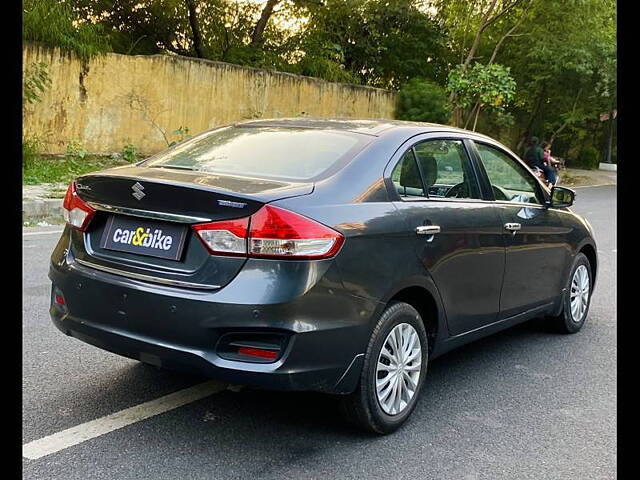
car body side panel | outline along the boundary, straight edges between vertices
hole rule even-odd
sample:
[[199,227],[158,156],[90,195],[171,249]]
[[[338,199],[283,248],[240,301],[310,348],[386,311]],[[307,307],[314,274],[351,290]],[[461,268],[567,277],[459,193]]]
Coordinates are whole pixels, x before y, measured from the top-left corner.
[[556,211],[542,206],[510,205],[505,202],[497,204],[503,223],[513,222],[521,224],[521,229],[515,233],[503,231],[506,245],[506,259],[505,274],[500,305],[500,318],[506,318],[538,306],[555,302],[562,293],[566,279],[565,272],[571,263],[572,250],[569,238],[570,231],[564,224]]
[[[453,336],[494,322],[498,316],[505,263],[505,249],[497,213],[494,206],[485,202],[425,200],[427,201],[395,202],[397,207],[404,217],[406,238],[413,245],[415,254],[438,286],[447,315],[449,331]],[[416,235],[416,227],[423,225],[438,225],[441,232],[432,236]]]
[[312,195],[294,205],[291,199],[279,201],[277,205],[292,209],[298,213],[309,216],[341,232],[345,237],[345,241],[335,260],[345,290],[358,297],[365,298],[378,303],[378,307],[367,320],[371,332],[380,314],[390,299],[404,288],[421,287],[435,300],[439,313],[438,319],[428,319],[436,322],[443,337],[448,335],[445,311],[437,288],[424,264],[420,261],[416,253],[415,234],[408,232],[403,214],[399,212],[392,202],[366,202],[349,205],[312,205]]

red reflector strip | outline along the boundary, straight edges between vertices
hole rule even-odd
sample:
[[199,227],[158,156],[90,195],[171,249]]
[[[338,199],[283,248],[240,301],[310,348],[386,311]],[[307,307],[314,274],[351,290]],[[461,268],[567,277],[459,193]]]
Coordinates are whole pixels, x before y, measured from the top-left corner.
[[267,350],[255,348],[245,347],[239,347],[238,354],[257,357],[262,358],[270,359],[274,359],[278,357],[278,352],[276,351]]
[[62,296],[58,295],[56,295],[55,298],[55,303],[59,304],[60,305],[65,305],[65,300]]

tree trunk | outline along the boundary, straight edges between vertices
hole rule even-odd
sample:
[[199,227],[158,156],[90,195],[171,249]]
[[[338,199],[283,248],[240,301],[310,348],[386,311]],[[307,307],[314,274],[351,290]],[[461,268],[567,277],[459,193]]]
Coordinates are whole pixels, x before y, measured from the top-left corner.
[[202,45],[202,39],[199,27],[196,10],[195,0],[185,0],[189,13],[189,21],[192,32],[193,42],[195,53],[198,58],[204,58],[204,55]]
[[609,164],[611,163],[612,145],[613,136],[614,130],[614,113],[613,109],[610,113],[609,122],[609,127],[607,147],[605,162]]
[[[480,26],[477,31],[470,49],[465,60],[462,65],[462,72],[466,71],[467,68],[471,61],[474,57],[480,42],[481,36],[483,32],[486,27],[488,20],[496,5],[498,0],[492,0],[491,4],[487,10],[483,15]],[[455,92],[451,92],[448,100],[452,103],[455,98]]]
[[[561,132],[569,125],[571,119],[567,119],[552,135],[549,141],[549,146],[551,147],[554,141]],[[576,109],[579,98],[581,94],[582,89],[579,89],[574,102],[572,110],[572,115],[574,114]]]
[[522,13],[520,17],[513,26],[497,43],[495,47],[491,57],[488,63],[489,66],[494,62],[498,52],[506,39],[510,37],[519,36],[513,33],[520,25],[526,16],[528,10],[533,0],[529,0]]
[[275,7],[279,0],[268,0],[262,11],[260,18],[254,28],[250,45],[255,48],[262,44],[264,39],[264,32]]
[[469,112],[463,128],[467,129],[468,126],[476,111],[480,109],[480,102],[476,101],[472,108]]
[[482,34],[489,22],[489,19],[491,14],[495,8],[498,0],[492,0],[491,4],[483,16],[480,27],[476,33],[474,40],[467,56],[463,64],[463,70],[464,72],[474,57],[476,52],[479,45]]
[[[484,13],[479,27],[477,31],[468,54],[462,65],[462,72],[464,73],[473,59],[479,46],[482,34],[486,29],[487,27],[506,14],[523,0],[515,0],[511,3],[501,9],[502,10],[492,17],[491,15],[495,9],[498,2],[498,0],[492,0],[488,8]],[[455,99],[455,93],[452,91],[449,97],[449,102],[452,103]]]
[[473,126],[472,131],[476,132],[476,129],[478,118],[481,108],[481,107],[478,103],[478,107],[475,114],[475,117]]

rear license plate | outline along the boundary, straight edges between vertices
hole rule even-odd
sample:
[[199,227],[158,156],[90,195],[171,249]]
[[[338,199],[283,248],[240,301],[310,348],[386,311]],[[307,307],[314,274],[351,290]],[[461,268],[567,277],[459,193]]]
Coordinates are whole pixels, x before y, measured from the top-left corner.
[[105,249],[175,260],[179,260],[181,256],[187,231],[186,225],[153,221],[139,218],[116,215],[112,215],[107,222],[101,241],[101,247]]

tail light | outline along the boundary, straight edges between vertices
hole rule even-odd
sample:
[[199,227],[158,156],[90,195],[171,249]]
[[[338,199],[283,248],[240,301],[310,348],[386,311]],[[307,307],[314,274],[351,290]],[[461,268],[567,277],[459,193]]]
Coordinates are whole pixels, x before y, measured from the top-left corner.
[[251,217],[229,221],[212,222],[193,226],[194,230],[199,236],[209,251],[214,254],[234,255],[269,258],[320,259],[333,257],[338,251],[344,240],[343,236],[338,232],[309,218],[275,206],[265,205]]
[[89,223],[93,217],[96,211],[80,198],[77,193],[75,181],[72,181],[69,186],[63,201],[63,215],[67,224],[76,229],[81,231],[85,231]]

